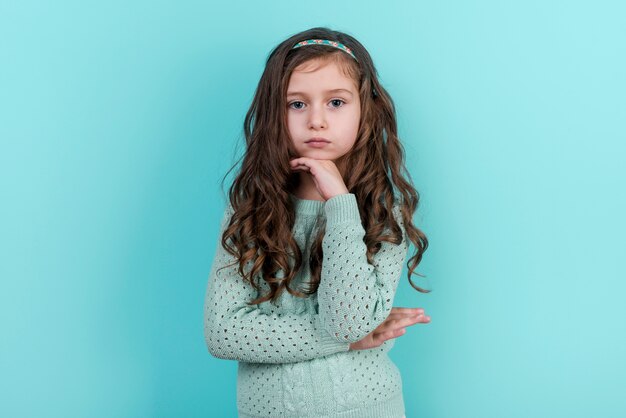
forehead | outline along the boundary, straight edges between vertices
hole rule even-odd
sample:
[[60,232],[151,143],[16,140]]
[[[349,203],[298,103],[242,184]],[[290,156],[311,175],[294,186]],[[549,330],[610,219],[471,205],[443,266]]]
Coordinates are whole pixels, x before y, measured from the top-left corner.
[[295,68],[290,77],[288,88],[288,94],[296,91],[301,92],[327,91],[339,89],[344,89],[355,92],[357,91],[356,81],[350,75],[345,65],[341,65],[332,60],[318,60],[309,60]]

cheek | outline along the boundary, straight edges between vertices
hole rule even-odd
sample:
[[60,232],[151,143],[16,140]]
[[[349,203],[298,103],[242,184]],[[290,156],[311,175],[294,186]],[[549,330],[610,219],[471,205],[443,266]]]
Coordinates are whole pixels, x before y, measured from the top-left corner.
[[287,127],[292,137],[297,128],[297,122],[295,118],[291,115],[288,115],[287,118]]
[[358,111],[353,114],[351,119],[350,122],[350,129],[354,136],[356,137],[357,134],[359,129],[360,123],[360,112]]
[[305,117],[302,113],[292,112],[288,112],[287,115],[287,122],[289,126],[295,127],[301,124],[303,119]]

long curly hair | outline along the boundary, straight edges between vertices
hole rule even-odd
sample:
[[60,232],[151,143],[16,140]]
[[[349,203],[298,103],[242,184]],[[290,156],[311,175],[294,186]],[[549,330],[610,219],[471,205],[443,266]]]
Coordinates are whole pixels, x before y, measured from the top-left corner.
[[[306,289],[294,289],[291,283],[302,266],[303,256],[292,234],[295,219],[294,206],[289,194],[298,186],[299,176],[290,169],[289,161],[298,156],[294,150],[288,128],[286,96],[291,73],[300,65],[311,60],[330,60],[338,64],[345,74],[358,83],[361,107],[361,119],[356,141],[352,150],[341,158],[345,185],[356,198],[365,232],[364,241],[367,247],[367,260],[371,264],[383,241],[399,244],[404,240],[402,230],[392,215],[393,204],[399,204],[407,237],[415,246],[415,253],[407,262],[409,282],[413,288],[423,293],[431,292],[415,285],[411,279],[411,274],[423,275],[414,272],[428,246],[426,235],[412,223],[412,216],[418,205],[419,197],[404,163],[404,149],[398,137],[395,108],[392,99],[380,83],[371,57],[362,44],[350,35],[323,27],[317,27],[296,34],[283,41],[271,51],[244,122],[246,152],[222,178],[222,190],[227,175],[243,160],[229,191],[229,200],[233,212],[221,238],[221,244],[237,260],[227,267],[238,264],[238,273],[258,291],[260,287],[257,281],[261,277],[269,287],[268,292],[247,303],[253,305],[268,301],[274,303],[284,290],[297,297],[305,297],[316,292],[319,285],[323,258],[322,243],[326,227],[324,223],[313,242],[309,263],[311,278]],[[326,39],[340,42],[351,49],[357,60],[337,48],[321,44],[292,49],[295,44],[306,39]]]

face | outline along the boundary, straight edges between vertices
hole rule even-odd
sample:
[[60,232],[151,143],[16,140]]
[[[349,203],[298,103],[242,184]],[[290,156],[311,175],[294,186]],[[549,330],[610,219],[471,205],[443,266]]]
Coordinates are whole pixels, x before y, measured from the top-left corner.
[[294,70],[290,78],[287,93],[287,113],[288,129],[298,156],[335,161],[349,152],[356,141],[360,120],[360,100],[355,80],[343,74],[341,68],[334,62],[309,61]]

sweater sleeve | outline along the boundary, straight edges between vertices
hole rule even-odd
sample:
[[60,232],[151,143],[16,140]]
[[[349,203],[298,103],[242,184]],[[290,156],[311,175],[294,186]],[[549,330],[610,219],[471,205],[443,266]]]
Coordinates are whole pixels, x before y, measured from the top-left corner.
[[248,306],[246,302],[258,297],[257,292],[237,271],[237,265],[218,270],[236,259],[221,246],[221,236],[233,211],[229,204],[226,210],[222,222],[214,259],[205,296],[204,311],[204,334],[209,353],[218,358],[253,363],[285,363],[306,361],[336,353],[348,351],[350,343],[333,338],[324,328],[317,313],[284,313],[268,314],[259,309],[257,305]]
[[323,239],[323,258],[320,284],[318,290],[319,313],[326,330],[339,341],[350,342],[357,342],[370,333],[389,316],[408,250],[408,242],[399,206],[393,206],[392,212],[402,231],[404,237],[399,245],[383,241],[380,250],[373,257],[373,264],[369,264],[366,256],[365,231],[362,225],[355,195],[349,193],[336,196],[326,201],[324,208],[327,220],[325,235]]

